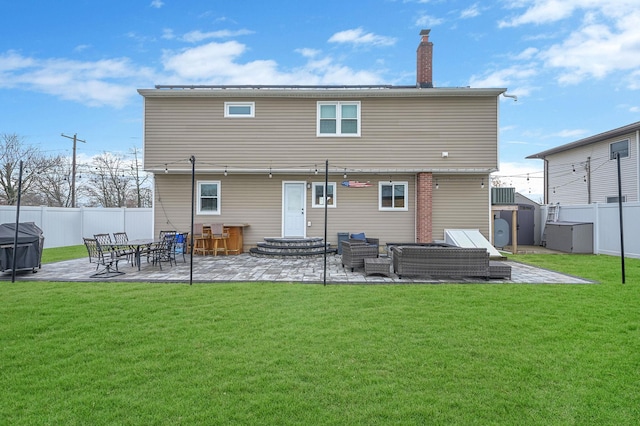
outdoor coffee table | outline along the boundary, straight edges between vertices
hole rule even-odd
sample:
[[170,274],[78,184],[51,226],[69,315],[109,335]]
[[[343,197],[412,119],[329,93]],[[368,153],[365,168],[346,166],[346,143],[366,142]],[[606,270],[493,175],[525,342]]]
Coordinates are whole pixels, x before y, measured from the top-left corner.
[[384,275],[390,277],[391,258],[383,257],[376,258],[364,258],[365,275],[379,274]]

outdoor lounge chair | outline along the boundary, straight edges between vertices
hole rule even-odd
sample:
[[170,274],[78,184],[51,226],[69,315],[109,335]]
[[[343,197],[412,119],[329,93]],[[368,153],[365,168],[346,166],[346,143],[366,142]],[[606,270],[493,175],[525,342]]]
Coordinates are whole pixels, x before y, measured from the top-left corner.
[[355,268],[360,268],[364,267],[364,258],[378,258],[378,245],[376,240],[374,245],[369,243],[365,240],[358,240],[350,239],[341,242],[342,246],[342,266],[350,268],[353,273]]

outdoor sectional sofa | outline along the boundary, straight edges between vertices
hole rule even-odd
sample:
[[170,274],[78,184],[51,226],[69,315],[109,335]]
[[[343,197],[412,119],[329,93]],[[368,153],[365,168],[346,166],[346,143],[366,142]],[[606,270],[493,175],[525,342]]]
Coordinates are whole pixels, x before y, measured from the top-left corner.
[[397,246],[392,248],[393,269],[399,278],[406,276],[457,277],[480,277],[485,279],[494,278],[511,278],[511,267],[500,262],[490,262],[489,254],[485,248],[472,248],[429,246]]

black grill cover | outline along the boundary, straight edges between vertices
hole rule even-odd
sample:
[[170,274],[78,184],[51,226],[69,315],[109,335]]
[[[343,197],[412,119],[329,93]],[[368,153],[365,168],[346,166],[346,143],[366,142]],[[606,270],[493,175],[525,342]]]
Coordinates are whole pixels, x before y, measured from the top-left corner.
[[[16,260],[15,270],[40,267],[44,237],[41,229],[32,222],[18,223],[17,255]],[[16,227],[15,223],[0,224],[0,271],[10,270],[14,269],[13,260],[13,247]]]

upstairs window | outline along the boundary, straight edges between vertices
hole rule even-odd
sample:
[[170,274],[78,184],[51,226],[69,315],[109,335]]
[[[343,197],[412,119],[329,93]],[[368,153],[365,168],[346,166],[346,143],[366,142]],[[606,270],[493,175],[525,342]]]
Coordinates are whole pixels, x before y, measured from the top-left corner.
[[312,207],[316,208],[325,206],[325,199],[328,208],[336,208],[336,200],[335,196],[336,192],[336,182],[328,182],[327,185],[327,195],[326,199],[324,195],[325,183],[313,183],[312,189],[313,189],[312,197],[313,201],[312,203]]
[[198,181],[197,214],[203,214],[220,215],[220,181]]
[[408,211],[408,182],[379,182],[379,210],[384,211]]
[[231,118],[253,118],[255,115],[255,102],[225,102],[224,106],[225,108],[224,113],[224,117]]
[[619,158],[624,158],[629,156],[629,140],[625,140],[616,142],[610,144],[610,159],[612,160],[616,159],[616,153],[621,157]]
[[360,102],[318,102],[317,115],[317,136],[344,136],[355,137],[360,136]]

